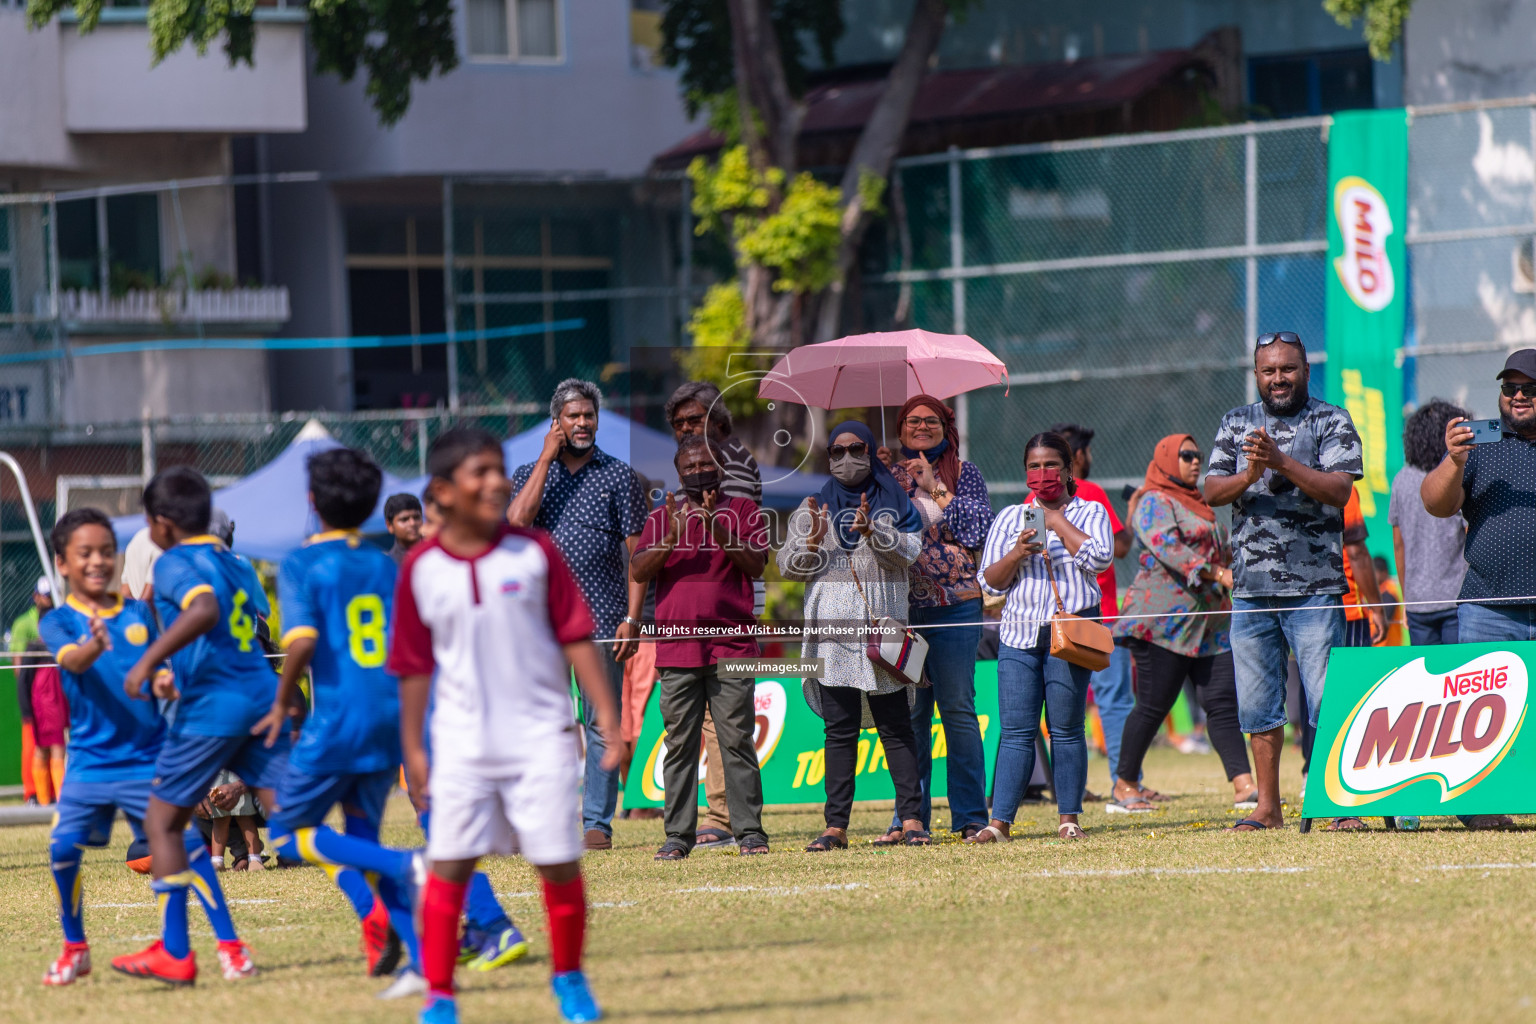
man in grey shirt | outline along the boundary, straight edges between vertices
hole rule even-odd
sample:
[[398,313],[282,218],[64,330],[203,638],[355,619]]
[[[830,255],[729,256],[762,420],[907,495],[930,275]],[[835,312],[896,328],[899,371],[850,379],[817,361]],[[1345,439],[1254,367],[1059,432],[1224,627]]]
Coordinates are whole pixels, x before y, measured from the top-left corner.
[[[1467,568],[1464,556],[1465,522],[1460,516],[1441,519],[1426,511],[1421,496],[1421,486],[1427,474],[1445,455],[1444,435],[1450,419],[1470,417],[1468,412],[1450,403],[1436,399],[1421,407],[1406,421],[1404,432],[1405,463],[1392,482],[1388,519],[1393,529],[1394,554],[1406,604],[1410,641],[1414,646],[1458,643],[1457,600]],[[1444,603],[1414,604],[1427,601]]]

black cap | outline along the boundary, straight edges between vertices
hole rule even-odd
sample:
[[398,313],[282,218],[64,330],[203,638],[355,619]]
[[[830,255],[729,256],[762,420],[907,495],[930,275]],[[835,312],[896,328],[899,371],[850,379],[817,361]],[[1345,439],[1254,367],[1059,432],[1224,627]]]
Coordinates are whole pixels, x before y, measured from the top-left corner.
[[1526,348],[1510,353],[1502,370],[1495,379],[1502,379],[1512,371],[1519,372],[1531,378],[1536,381],[1536,348]]

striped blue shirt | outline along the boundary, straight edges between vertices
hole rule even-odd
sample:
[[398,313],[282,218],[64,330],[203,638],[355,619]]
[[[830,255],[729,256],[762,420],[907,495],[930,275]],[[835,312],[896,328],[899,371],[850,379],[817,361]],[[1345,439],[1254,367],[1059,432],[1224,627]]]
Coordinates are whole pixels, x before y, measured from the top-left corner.
[[[981,563],[980,585],[984,593],[1006,597],[1000,630],[1000,643],[1023,650],[1034,647],[1040,631],[1057,611],[1043,555],[1033,555],[1021,562],[1012,585],[1003,591],[992,587],[985,581],[985,569],[1000,560],[1014,547],[1023,528],[1024,503],[1005,507],[996,517],[988,533]],[[1071,614],[1097,614],[1102,595],[1096,577],[1112,563],[1113,535],[1105,506],[1075,496],[1061,509],[1069,521],[1088,536],[1075,555],[1070,555],[1055,532],[1047,531],[1047,551],[1066,612]]]

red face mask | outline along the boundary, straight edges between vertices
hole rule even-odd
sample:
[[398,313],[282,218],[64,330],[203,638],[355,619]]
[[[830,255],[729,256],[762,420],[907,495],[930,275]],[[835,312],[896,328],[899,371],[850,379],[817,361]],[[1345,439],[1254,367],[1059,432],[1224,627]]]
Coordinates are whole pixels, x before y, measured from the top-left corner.
[[1060,499],[1065,491],[1060,468],[1047,468],[1027,470],[1026,479],[1028,485],[1039,500],[1046,502],[1054,502]]

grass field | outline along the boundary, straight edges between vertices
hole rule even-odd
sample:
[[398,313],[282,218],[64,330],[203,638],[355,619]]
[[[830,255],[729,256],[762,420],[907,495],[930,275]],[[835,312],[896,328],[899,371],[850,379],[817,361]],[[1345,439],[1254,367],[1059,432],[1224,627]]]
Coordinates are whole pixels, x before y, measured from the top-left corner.
[[[654,864],[660,822],[618,822],[615,850],[589,857],[589,974],[611,1020],[814,1021],[1034,1020],[1051,1021],[1292,1021],[1306,1016],[1356,1022],[1536,1019],[1536,982],[1532,978],[1536,868],[1531,834],[1469,834],[1451,819],[1427,819],[1421,833],[1224,835],[1234,814],[1216,759],[1156,750],[1148,761],[1148,781],[1179,799],[1153,815],[1107,817],[1097,805],[1083,818],[1091,838],[1070,844],[1056,840],[1054,807],[1027,805],[1011,846],[875,850],[866,845],[888,818],[871,806],[854,816],[854,849],[818,855],[798,852],[821,828],[819,808],[776,812],[766,818],[775,852],[765,859],[702,851],[680,864]],[[243,984],[218,979],[211,935],[193,903],[194,942],[205,971],[195,990],[173,990],[111,973],[109,957],[143,946],[158,928],[146,882],[122,867],[126,831],[121,827],[111,850],[88,854],[84,888],[97,971],[68,990],[46,990],[37,982],[60,942],[42,827],[0,829],[0,1020],[204,1024],[414,1021],[416,1006],[374,1000],[379,983],[364,977],[355,921],[341,895],[314,868],[223,876],[242,933],[254,947],[263,975]],[[490,877],[535,944],[530,960],[486,976],[461,973],[463,1018],[471,1022],[555,1022],[536,878],[521,861],[491,862]],[[406,844],[417,838],[404,801],[393,801],[385,839]],[[1090,788],[1103,787],[1104,761],[1090,764]],[[1284,769],[1294,791],[1299,761],[1288,750]]]

